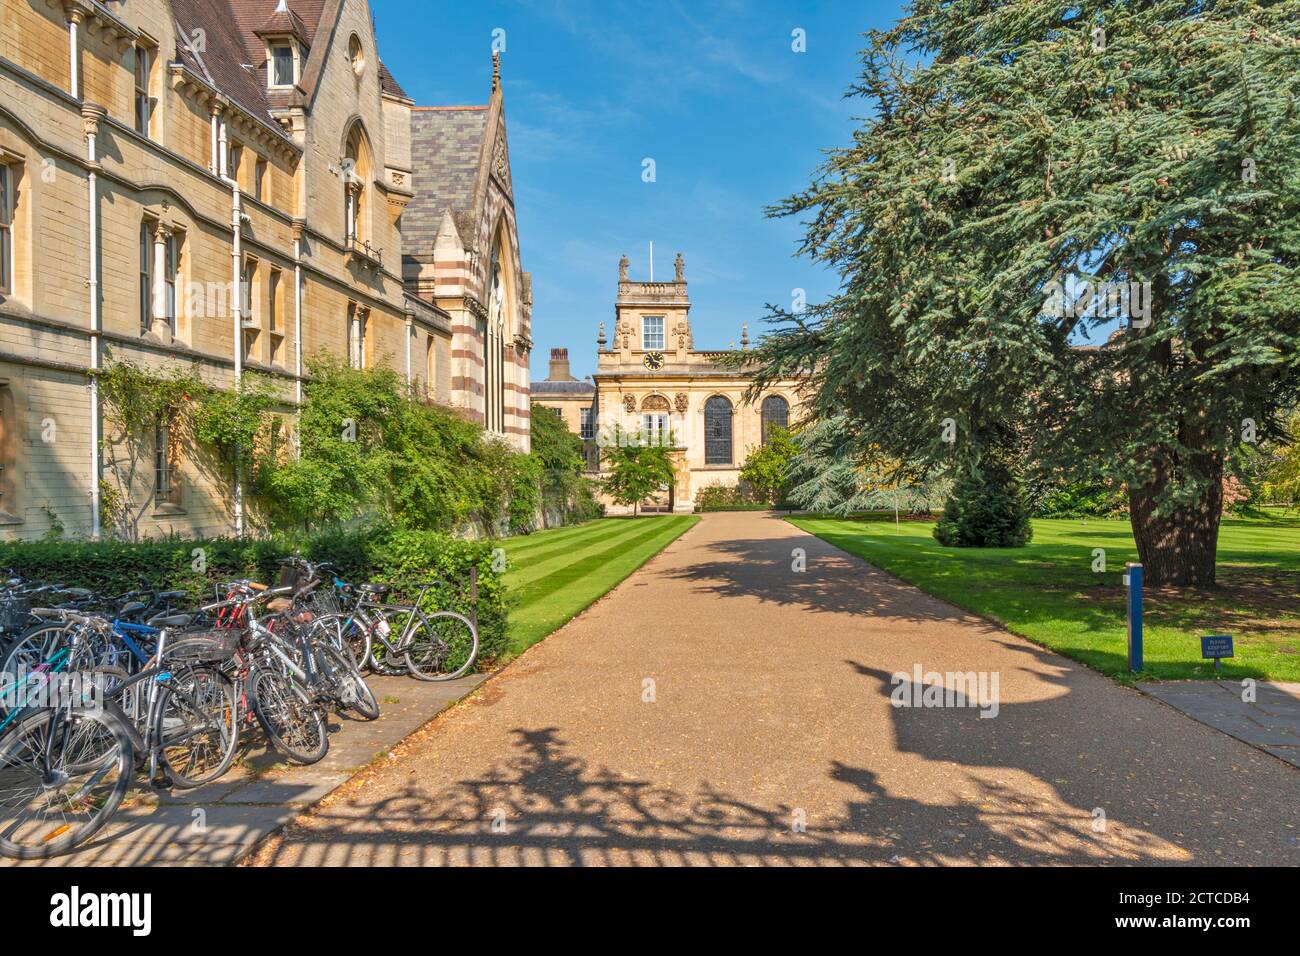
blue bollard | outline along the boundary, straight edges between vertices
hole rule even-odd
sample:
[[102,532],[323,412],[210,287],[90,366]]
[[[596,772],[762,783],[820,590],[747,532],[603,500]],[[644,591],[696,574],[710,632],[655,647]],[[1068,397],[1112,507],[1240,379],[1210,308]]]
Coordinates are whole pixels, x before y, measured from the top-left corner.
[[1128,620],[1127,637],[1129,670],[1135,673],[1143,669],[1143,566],[1139,563],[1131,563],[1126,566],[1124,580],[1128,590]]

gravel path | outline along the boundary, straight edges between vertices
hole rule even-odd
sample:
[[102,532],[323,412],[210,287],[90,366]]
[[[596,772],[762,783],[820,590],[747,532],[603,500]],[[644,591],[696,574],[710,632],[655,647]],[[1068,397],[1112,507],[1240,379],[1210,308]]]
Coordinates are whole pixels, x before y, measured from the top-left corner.
[[[255,857],[256,863],[280,865],[449,864],[601,865],[1028,864],[1178,863],[1300,865],[1300,771],[1153,700],[934,599],[770,515],[711,514],[601,601],[395,751],[393,758],[342,788]],[[996,713],[957,693],[945,707],[893,707],[891,675],[912,675],[918,664],[923,672],[981,672],[998,686]],[[794,548],[806,551],[806,571],[793,571]]]

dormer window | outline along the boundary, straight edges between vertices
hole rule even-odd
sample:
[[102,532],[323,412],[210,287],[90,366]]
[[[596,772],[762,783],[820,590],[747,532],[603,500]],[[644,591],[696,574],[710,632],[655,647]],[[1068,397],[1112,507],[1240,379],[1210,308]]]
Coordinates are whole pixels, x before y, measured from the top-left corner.
[[296,57],[293,44],[288,42],[274,42],[269,45],[269,85],[274,88],[291,88],[296,85],[297,80],[296,71]]

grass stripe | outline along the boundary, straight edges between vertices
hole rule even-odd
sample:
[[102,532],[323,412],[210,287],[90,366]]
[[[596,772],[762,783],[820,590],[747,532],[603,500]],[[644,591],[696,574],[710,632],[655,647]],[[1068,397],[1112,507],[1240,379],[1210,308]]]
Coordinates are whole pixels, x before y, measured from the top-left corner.
[[[699,521],[694,515],[662,518],[610,519],[582,542],[570,538],[571,547],[565,549],[570,560],[564,564],[549,560],[547,574],[520,586],[519,571],[508,571],[505,578],[512,602],[510,614],[510,654],[518,654],[566,623],[620,583],[666,546]],[[610,536],[611,525],[621,520],[632,527],[630,532]],[[546,536],[552,532],[539,532],[533,537]]]
[[508,570],[517,570],[519,574],[518,583],[525,583],[546,575],[554,566],[562,566],[592,547],[607,545],[628,540],[644,531],[644,525],[627,521],[620,527],[603,527],[599,533],[590,535],[579,540],[571,539],[552,548],[536,549],[521,556],[514,552],[507,550]]

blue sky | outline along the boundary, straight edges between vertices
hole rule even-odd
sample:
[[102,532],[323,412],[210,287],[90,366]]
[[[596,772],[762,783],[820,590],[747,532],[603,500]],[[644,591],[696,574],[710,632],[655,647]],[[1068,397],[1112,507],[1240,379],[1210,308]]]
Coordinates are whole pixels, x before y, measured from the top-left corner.
[[[410,0],[376,0],[373,5],[382,57],[409,94],[424,106],[485,103],[490,89],[492,30],[506,31],[502,70],[523,264],[533,277],[533,377],[545,377],[550,348],[567,345],[577,377],[594,372],[596,324],[611,321],[619,255],[629,254],[633,279],[648,278],[648,242],[655,243],[655,277],[670,278],[674,253],[685,256],[696,347],[722,348],[739,341],[742,321],[758,336],[766,302],[789,304],[793,288],[803,288],[814,302],[834,289],[835,277],[795,254],[800,233],[797,221],[765,219],[764,207],[806,186],[825,149],[846,144],[865,103],[842,95],[856,78],[863,31],[891,24],[901,14],[899,3],[692,2],[636,3],[559,0],[467,4]],[[642,160],[655,159],[656,182],[642,182]],[[792,30],[806,31],[806,53],[792,51]]]

